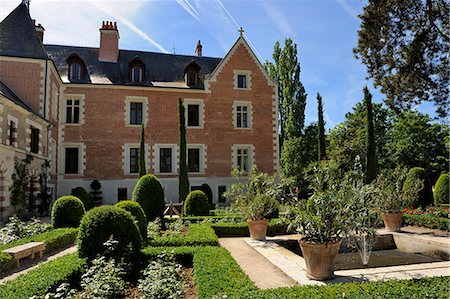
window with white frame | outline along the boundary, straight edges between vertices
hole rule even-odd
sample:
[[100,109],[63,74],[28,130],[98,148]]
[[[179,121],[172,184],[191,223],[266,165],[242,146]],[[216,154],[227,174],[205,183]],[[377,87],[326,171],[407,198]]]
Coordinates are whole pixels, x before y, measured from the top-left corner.
[[11,115],[8,114],[7,119],[7,135],[6,144],[11,146],[18,147],[18,128],[19,120]]
[[184,99],[184,103],[186,116],[186,124],[188,128],[202,128],[203,126],[204,110],[204,104],[202,99]]
[[79,94],[81,95],[66,95],[64,98],[64,108],[62,114],[63,112],[64,119],[66,124],[79,124],[83,123],[83,107],[84,95]]
[[205,171],[206,166],[205,163],[206,157],[205,150],[205,146],[202,144],[188,144],[187,147],[187,164],[188,172],[196,173],[200,173]]
[[251,145],[233,145],[233,168],[237,168],[241,170],[246,172],[250,170],[253,164],[253,146]]
[[166,174],[171,174],[176,173],[177,169],[177,144],[156,144],[154,147],[154,169],[155,173]]
[[63,174],[83,174],[84,170],[84,166],[85,148],[84,144],[80,143],[67,143],[62,145],[61,152],[61,156],[62,158],[60,162],[61,168],[60,168]]
[[243,90],[247,90],[251,89],[251,71],[247,70],[233,70],[234,80],[234,89]]
[[146,123],[147,117],[147,109],[148,97],[134,97],[130,96],[126,97],[125,106],[125,119],[126,125],[135,126],[139,126]]
[[237,128],[251,128],[252,124],[251,125],[252,111],[252,107],[251,102],[241,101],[235,101],[234,104],[234,127]]
[[[122,163],[123,170],[125,175],[130,175],[139,173],[139,163],[140,159],[139,155],[140,149],[140,145],[137,143],[127,143],[122,146],[122,159],[123,165]],[[145,168],[148,169],[148,144],[145,144],[145,151],[144,156],[145,164]]]

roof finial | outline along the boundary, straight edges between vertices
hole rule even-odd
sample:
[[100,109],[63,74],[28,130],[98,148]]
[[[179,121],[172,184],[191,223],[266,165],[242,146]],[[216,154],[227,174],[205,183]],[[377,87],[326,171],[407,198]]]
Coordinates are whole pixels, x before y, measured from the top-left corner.
[[242,27],[239,27],[241,28],[237,31],[239,32],[241,37],[243,36],[244,31]]
[[22,0],[22,3],[25,4],[26,8],[27,6],[28,13],[30,9],[30,1],[32,0]]

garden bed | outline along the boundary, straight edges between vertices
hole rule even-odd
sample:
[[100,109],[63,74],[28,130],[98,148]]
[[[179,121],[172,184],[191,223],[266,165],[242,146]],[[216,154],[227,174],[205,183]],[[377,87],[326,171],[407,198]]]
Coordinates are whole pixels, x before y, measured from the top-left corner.
[[428,207],[430,208],[423,209],[419,208],[415,209],[406,209],[402,210],[403,214],[403,220],[406,225],[417,226],[441,230],[450,231],[449,207]]

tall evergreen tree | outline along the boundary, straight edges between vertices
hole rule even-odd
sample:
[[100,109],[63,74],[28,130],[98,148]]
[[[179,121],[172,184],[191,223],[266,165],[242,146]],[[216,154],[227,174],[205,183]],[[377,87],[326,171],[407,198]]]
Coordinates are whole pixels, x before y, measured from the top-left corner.
[[376,148],[375,141],[375,135],[373,119],[372,102],[372,96],[367,86],[363,87],[364,97],[364,102],[366,110],[366,128],[367,132],[366,151],[366,179],[367,183],[372,182],[376,178],[377,172]]
[[179,203],[185,200],[189,192],[189,185],[187,165],[187,159],[186,154],[187,150],[186,141],[186,130],[185,109],[181,97],[180,97],[178,101],[179,119],[179,128],[180,158],[179,181]]
[[297,45],[289,38],[285,38],[284,48],[280,48],[280,42],[275,43],[273,57],[274,63],[266,62],[265,67],[272,79],[278,83],[278,99],[280,139],[280,146],[282,146],[284,140],[291,137],[301,137],[304,126],[306,101],[307,95],[303,86],[300,80],[300,65],[297,56]]
[[138,161],[139,173],[139,177],[141,177],[145,175],[146,174],[145,157],[145,129],[143,124],[142,123],[141,129],[140,140],[139,157]]
[[318,92],[317,96],[318,106],[318,159],[319,161],[324,160],[326,160],[326,150],[325,131],[325,123],[323,117],[323,105],[322,98]]

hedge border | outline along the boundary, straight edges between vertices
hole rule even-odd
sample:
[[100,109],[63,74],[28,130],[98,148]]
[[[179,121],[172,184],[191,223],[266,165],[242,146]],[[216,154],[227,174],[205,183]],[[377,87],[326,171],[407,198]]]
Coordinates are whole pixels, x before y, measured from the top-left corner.
[[437,229],[446,231],[450,231],[450,219],[448,218],[436,217],[431,215],[415,214],[410,214],[404,213],[403,215],[403,219],[404,223],[408,225],[424,227],[433,229]]
[[[248,225],[247,222],[232,223],[224,222],[219,223],[212,223],[211,226],[218,237],[229,237],[233,236],[248,237],[249,235]],[[282,234],[288,234],[287,230],[288,224],[282,222],[278,219],[271,219],[268,226],[267,235],[272,236]]]
[[193,224],[190,224],[188,228],[188,236],[176,236],[158,237],[154,239],[148,241],[148,246],[219,246],[218,238],[214,231],[209,224],[205,223],[197,223]]

